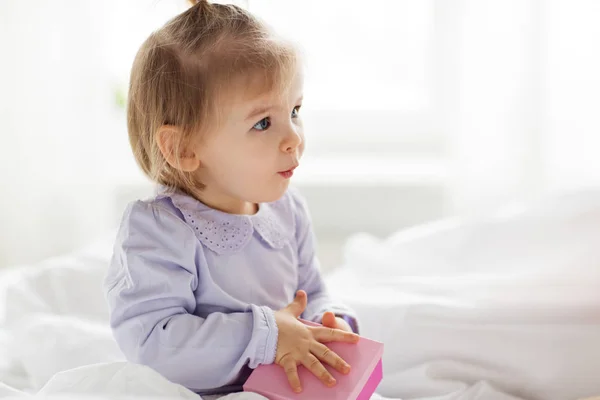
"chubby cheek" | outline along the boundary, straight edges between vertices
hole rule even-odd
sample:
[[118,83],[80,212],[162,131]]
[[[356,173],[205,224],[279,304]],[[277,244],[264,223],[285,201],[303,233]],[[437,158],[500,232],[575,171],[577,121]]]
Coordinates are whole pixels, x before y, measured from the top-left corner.
[[260,193],[265,190],[265,186],[267,186],[277,177],[275,163],[271,162],[272,160],[266,157],[246,157],[237,159],[235,168],[230,169],[232,173],[234,170],[234,178],[238,187],[243,188],[246,192],[255,193],[253,194]]
[[247,168],[244,182],[240,182],[240,187],[244,187],[246,192],[251,197],[253,202],[271,202],[277,200],[284,194],[288,187],[289,183],[289,179],[285,179],[277,173],[277,164],[271,160],[263,159],[259,163]]

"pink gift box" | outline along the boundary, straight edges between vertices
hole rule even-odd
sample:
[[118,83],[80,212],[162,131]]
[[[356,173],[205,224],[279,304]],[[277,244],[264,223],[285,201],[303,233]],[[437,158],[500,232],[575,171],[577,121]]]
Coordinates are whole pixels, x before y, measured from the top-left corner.
[[[383,343],[361,337],[358,343],[354,344],[342,343],[330,343],[326,344],[330,349],[351,365],[351,372],[346,375],[338,372],[328,365],[324,365],[337,381],[336,385],[330,388],[326,386],[306,368],[300,365],[298,367],[298,372],[303,391],[297,394],[291,389],[284,371],[280,366],[274,364],[270,365],[261,365],[253,371],[244,386],[244,391],[258,393],[272,400],[286,400],[290,399],[301,400],[368,400],[375,391],[381,380],[383,372],[382,367]],[[309,325],[318,325],[310,322],[302,321]]]

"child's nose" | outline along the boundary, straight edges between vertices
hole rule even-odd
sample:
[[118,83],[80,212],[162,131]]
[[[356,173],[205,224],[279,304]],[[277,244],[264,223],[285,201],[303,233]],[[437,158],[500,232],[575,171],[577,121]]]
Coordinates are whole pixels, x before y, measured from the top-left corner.
[[292,129],[291,129],[284,139],[281,144],[281,150],[285,153],[291,153],[297,150],[300,145],[302,144],[303,140],[301,134]]

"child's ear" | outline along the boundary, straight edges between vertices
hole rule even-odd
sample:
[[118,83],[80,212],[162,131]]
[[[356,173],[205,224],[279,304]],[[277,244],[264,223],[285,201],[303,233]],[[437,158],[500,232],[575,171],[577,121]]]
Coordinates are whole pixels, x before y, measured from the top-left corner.
[[200,165],[200,161],[192,146],[183,146],[181,138],[182,132],[178,127],[169,125],[162,125],[156,133],[156,138],[157,144],[163,156],[169,165],[184,172],[192,172],[197,170]]

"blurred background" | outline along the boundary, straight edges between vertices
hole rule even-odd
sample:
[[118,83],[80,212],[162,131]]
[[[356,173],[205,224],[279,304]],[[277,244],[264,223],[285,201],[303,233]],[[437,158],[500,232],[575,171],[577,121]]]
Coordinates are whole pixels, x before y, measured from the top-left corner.
[[[307,0],[247,0],[235,2],[257,14],[285,35],[299,42],[307,56],[308,70],[303,111],[308,145],[307,154],[293,182],[304,191],[311,208],[325,269],[339,264],[345,238],[360,231],[383,237],[402,228],[451,215],[475,215],[506,204],[535,198],[545,193],[589,188],[600,185],[600,2],[592,0]],[[187,7],[183,0],[28,0],[0,0],[0,171],[0,267],[31,262],[68,251],[115,230],[126,202],[152,193],[152,187],[135,164],[128,145],[124,107],[130,66],[138,47],[150,32]]]

